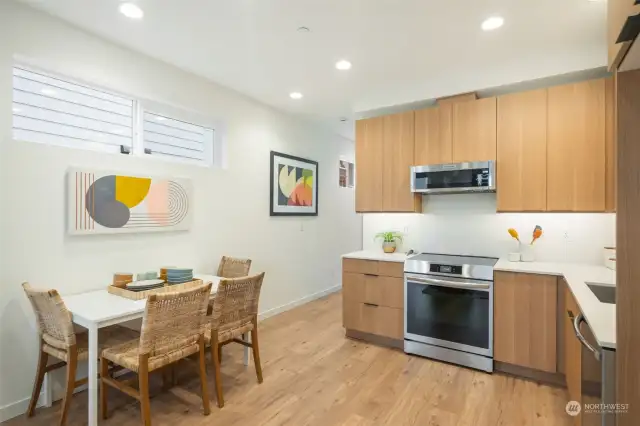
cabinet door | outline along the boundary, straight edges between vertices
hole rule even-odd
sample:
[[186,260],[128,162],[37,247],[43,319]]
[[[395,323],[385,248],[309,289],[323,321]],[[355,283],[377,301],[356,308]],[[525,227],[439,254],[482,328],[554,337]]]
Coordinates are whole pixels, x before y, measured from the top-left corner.
[[546,211],[547,183],[546,178],[547,156],[547,89],[505,95],[498,98],[497,151],[497,211]]
[[494,359],[498,361],[539,370],[556,373],[557,369],[556,347],[557,307],[557,278],[553,276],[496,272],[494,286]]
[[548,88],[547,204],[547,211],[591,211],[596,212],[605,210],[605,80],[599,79]]
[[616,100],[615,77],[605,79],[605,150],[606,154],[605,175],[605,210],[608,212],[616,212],[617,196],[617,155]]
[[415,112],[415,154],[414,165],[418,166],[423,165],[449,163],[453,162],[452,145],[452,104],[445,104],[437,107],[420,110]]
[[383,151],[382,151],[384,132],[384,121],[382,117],[356,121],[356,124],[356,199],[356,212],[377,212],[382,211],[382,205]]
[[[563,317],[565,348],[565,374],[567,387],[570,400],[581,403],[581,344],[575,334],[573,324],[573,317],[578,315],[580,312],[579,308],[566,282],[563,279],[565,306]],[[576,416],[574,424],[579,426],[581,424],[580,420],[580,416]]]
[[414,156],[414,115],[413,111],[403,113],[384,116],[383,161],[383,168],[378,171],[382,176],[382,210],[386,212],[414,212],[421,211],[421,198],[410,191],[410,168],[413,164]]
[[453,104],[453,162],[468,162],[496,160],[496,142],[497,138],[496,123],[497,111],[496,98],[486,98],[473,101],[461,102]]

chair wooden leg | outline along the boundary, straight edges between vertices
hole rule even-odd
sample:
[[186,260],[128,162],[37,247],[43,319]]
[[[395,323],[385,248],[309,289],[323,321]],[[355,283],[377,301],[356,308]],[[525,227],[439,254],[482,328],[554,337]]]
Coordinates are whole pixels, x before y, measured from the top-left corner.
[[40,394],[43,381],[44,377],[46,373],[46,368],[48,361],[48,354],[42,350],[42,343],[41,341],[40,346],[39,358],[36,375],[35,379],[31,398],[28,409],[26,413],[27,417],[32,417]]
[[210,404],[208,392],[207,381],[206,367],[205,354],[205,345],[204,336],[201,335],[199,339],[199,370],[201,385],[202,400],[203,402],[204,415],[206,416],[210,414]]
[[77,351],[77,347],[74,345],[67,350],[68,355],[66,383],[65,394],[63,398],[61,415],[59,425],[61,426],[65,425],[67,418],[69,408],[75,386],[76,381],[77,359],[78,355]]
[[222,349],[223,349],[222,345],[218,345],[218,358],[221,365],[222,357]]
[[105,383],[104,380],[109,377],[109,370],[108,368],[109,364],[107,358],[101,358],[100,379],[100,409],[102,418],[105,420],[108,418],[108,397],[107,393],[108,387]]
[[224,402],[221,379],[220,366],[220,362],[218,354],[218,346],[219,348],[217,332],[216,330],[212,330],[211,351],[211,355],[213,364],[215,381],[216,397],[217,397],[218,407],[221,408],[224,406]]
[[252,332],[251,330],[252,348],[254,361],[258,382],[259,383],[263,383],[263,378],[262,371],[260,359],[258,338],[257,321],[254,317],[253,324],[254,326]]
[[150,407],[149,380],[148,363],[149,354],[144,354],[139,356],[139,388],[141,408],[141,413],[144,426],[151,426]]

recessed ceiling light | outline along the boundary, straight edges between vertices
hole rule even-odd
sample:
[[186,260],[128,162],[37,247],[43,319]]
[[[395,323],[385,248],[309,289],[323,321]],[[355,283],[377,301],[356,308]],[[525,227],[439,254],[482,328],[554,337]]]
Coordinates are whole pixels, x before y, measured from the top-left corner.
[[42,93],[46,95],[53,95],[57,92],[55,90],[47,88],[45,88],[41,90],[41,94]]
[[481,26],[484,31],[488,31],[496,29],[500,27],[504,24],[504,20],[502,17],[498,16],[493,16],[483,21]]
[[144,15],[143,11],[140,7],[133,3],[123,3],[119,6],[119,10],[122,14],[131,19],[142,19]]
[[306,33],[310,32],[310,29],[308,27],[302,26],[297,29],[298,32]]
[[351,69],[352,65],[349,61],[345,60],[339,60],[335,65],[335,67],[339,70],[347,70]]
[[298,92],[293,92],[289,94],[290,98],[295,99],[301,99],[303,97],[302,93]]

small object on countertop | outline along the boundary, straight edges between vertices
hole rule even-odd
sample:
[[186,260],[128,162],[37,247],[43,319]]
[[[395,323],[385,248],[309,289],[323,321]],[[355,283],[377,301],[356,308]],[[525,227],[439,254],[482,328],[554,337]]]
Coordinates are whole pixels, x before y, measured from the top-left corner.
[[133,274],[131,273],[115,273],[113,277],[113,286],[121,288],[125,288],[127,284],[133,281]]
[[538,225],[536,225],[533,232],[533,236],[532,240],[530,244],[532,244],[538,239],[542,236],[543,232],[542,228]]
[[531,262],[535,261],[535,256],[534,249],[533,245],[529,244],[529,245],[521,243],[520,244],[520,253],[521,261],[524,262]]
[[521,257],[520,253],[514,252],[508,254],[508,260],[512,262],[519,262],[521,259]]
[[607,268],[612,270],[616,270],[616,264],[612,259],[616,259],[616,248],[614,247],[604,247],[603,256],[604,254],[604,264]]
[[509,234],[515,239],[519,242],[520,242],[519,238],[518,233],[514,228],[509,228],[508,231]]

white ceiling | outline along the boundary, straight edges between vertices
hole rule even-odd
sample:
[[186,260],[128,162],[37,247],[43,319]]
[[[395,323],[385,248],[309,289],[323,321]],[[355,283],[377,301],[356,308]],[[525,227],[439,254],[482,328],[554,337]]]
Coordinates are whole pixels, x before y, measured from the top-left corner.
[[[118,12],[119,0],[20,0],[109,40],[203,76],[273,106],[327,124],[344,135],[353,136],[353,122],[339,123],[340,116],[354,117],[353,113],[606,65],[606,2],[583,0],[132,0],[142,7],[146,15],[142,21],[129,20]],[[505,17],[505,26],[492,32],[483,32],[479,26],[485,18],[495,14]],[[344,58],[354,63],[350,71],[337,71],[333,63]],[[297,102],[287,96],[291,91],[301,91],[305,97]],[[308,33],[297,32],[299,26],[311,28]]]

